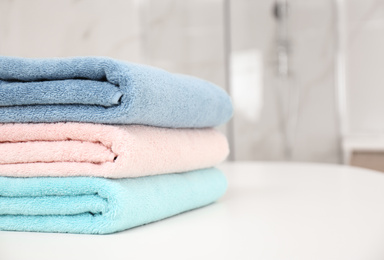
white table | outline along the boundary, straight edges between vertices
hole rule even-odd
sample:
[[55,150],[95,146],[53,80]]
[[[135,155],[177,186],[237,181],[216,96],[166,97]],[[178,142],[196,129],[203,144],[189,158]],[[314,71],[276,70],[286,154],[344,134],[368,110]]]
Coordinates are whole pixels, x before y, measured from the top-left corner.
[[356,168],[316,164],[262,163],[234,163],[221,166],[229,179],[229,190],[220,201],[212,205],[144,226],[111,235],[83,235],[15,232],[0,232],[0,260],[64,259],[68,260],[83,259],[168,259],[280,259],[330,259],[367,260],[384,259],[384,174]]

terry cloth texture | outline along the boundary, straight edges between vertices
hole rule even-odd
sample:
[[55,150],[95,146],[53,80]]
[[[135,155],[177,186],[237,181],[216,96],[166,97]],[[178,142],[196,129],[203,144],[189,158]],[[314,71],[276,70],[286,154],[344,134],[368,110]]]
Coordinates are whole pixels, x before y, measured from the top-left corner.
[[184,75],[173,74],[157,68],[100,57],[88,57],[37,59],[6,57],[0,57],[0,122],[6,123],[17,122],[82,122],[116,124],[140,124],[176,128],[211,127],[225,123],[231,117],[233,110],[229,96],[222,89],[211,83],[200,79]]
[[58,232],[100,234],[112,233],[159,220],[173,215],[209,204],[215,201],[224,194],[227,186],[225,177],[218,169],[211,168],[178,174],[169,174],[136,178],[114,179],[87,177],[70,177],[66,178],[54,177],[18,178],[0,177],[0,230],[19,231]]
[[227,140],[223,134],[213,128],[195,129],[184,129],[162,128],[138,125],[109,125],[82,123],[52,123],[42,124],[0,124],[0,175],[14,177],[49,176],[92,176],[112,178],[124,178],[186,171],[215,166],[224,160],[229,152]]

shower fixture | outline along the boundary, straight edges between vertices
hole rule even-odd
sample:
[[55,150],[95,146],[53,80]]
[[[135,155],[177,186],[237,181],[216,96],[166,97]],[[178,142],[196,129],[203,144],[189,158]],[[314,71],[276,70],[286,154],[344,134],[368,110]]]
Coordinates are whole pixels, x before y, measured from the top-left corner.
[[292,84],[292,73],[290,65],[291,45],[289,30],[289,5],[288,0],[275,0],[272,11],[276,26],[275,33],[274,69],[275,73],[275,93],[277,113],[279,121],[279,130],[281,134],[283,146],[283,152],[284,160],[293,160],[293,151],[296,132],[298,119],[298,112],[300,92],[296,86]]
[[277,48],[276,52],[277,56],[277,75],[280,77],[288,77],[289,73],[289,57],[290,43],[288,35],[288,14],[289,8],[287,0],[276,0],[273,7],[273,14],[277,24],[276,29],[276,40]]

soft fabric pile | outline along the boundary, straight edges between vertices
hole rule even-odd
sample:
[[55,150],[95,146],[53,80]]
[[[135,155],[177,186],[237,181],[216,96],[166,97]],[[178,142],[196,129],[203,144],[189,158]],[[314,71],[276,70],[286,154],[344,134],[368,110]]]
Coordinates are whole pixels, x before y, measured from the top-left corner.
[[228,121],[232,114],[232,106],[228,95],[218,87],[208,82],[188,76],[172,74],[161,69],[104,58],[88,57],[45,59],[29,59],[0,56],[0,230],[103,234],[116,232],[155,221],[212,203],[224,194],[227,184],[223,173],[213,167],[223,161],[229,153],[228,144],[224,135],[212,128]]
[[6,57],[0,57],[0,122],[8,123],[17,122],[78,122],[120,124],[140,124],[165,127],[189,128],[196,127],[211,127],[225,123],[232,116],[232,108],[228,95],[220,88],[206,81],[188,76],[172,74],[163,70],[142,65],[128,63],[105,58],[86,57],[61,59],[26,59]]

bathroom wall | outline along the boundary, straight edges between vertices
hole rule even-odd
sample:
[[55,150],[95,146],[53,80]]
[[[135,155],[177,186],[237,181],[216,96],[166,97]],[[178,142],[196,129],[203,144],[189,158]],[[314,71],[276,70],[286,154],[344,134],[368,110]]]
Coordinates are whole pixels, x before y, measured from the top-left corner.
[[[238,110],[235,119],[235,144],[236,158],[252,160],[283,160],[287,159],[303,161],[339,162],[340,158],[338,121],[336,115],[334,63],[335,46],[334,19],[334,10],[333,1],[315,1],[295,0],[289,1],[288,24],[288,33],[290,49],[289,56],[290,74],[287,80],[279,80],[276,73],[276,31],[276,22],[272,15],[272,6],[274,1],[237,0],[232,2],[232,39],[233,55],[239,54],[243,52],[256,53],[260,69],[258,73],[259,83],[256,87],[260,89],[259,93],[254,93],[254,100],[258,100],[257,95],[261,95],[263,104],[257,112],[257,117],[246,117],[244,111]],[[241,107],[242,100],[235,99],[235,104]]]
[[384,127],[384,104],[383,100],[384,94],[384,12],[384,1],[372,0],[361,1],[355,0],[345,1],[346,16],[345,35],[346,41],[345,45],[347,60],[346,68],[347,102],[348,120],[347,125],[349,134],[358,134],[383,135]]
[[113,6],[105,1],[82,0],[76,1],[65,0],[61,1],[37,0],[33,1],[23,0],[1,0],[0,5],[0,54],[5,55],[11,55],[29,57],[40,57],[88,55],[104,55],[136,61],[141,61],[142,51],[140,23],[140,5],[135,1],[113,0]]
[[[230,71],[231,92],[236,110],[232,124],[227,126],[233,130],[233,152],[235,160],[292,160],[340,163],[340,149],[339,122],[337,118],[334,57],[335,51],[335,13],[334,0],[290,0],[288,34],[290,41],[289,61],[290,69],[289,77],[283,81],[276,76],[276,22],[272,14],[273,0],[231,0],[230,5],[231,38]],[[174,72],[191,74],[211,81],[225,88],[226,82],[224,8],[224,0],[113,0],[109,1],[95,0],[64,0],[60,1],[38,0],[34,1],[22,0],[4,1],[0,2],[0,54],[33,57],[88,55],[103,55],[158,66]]]

